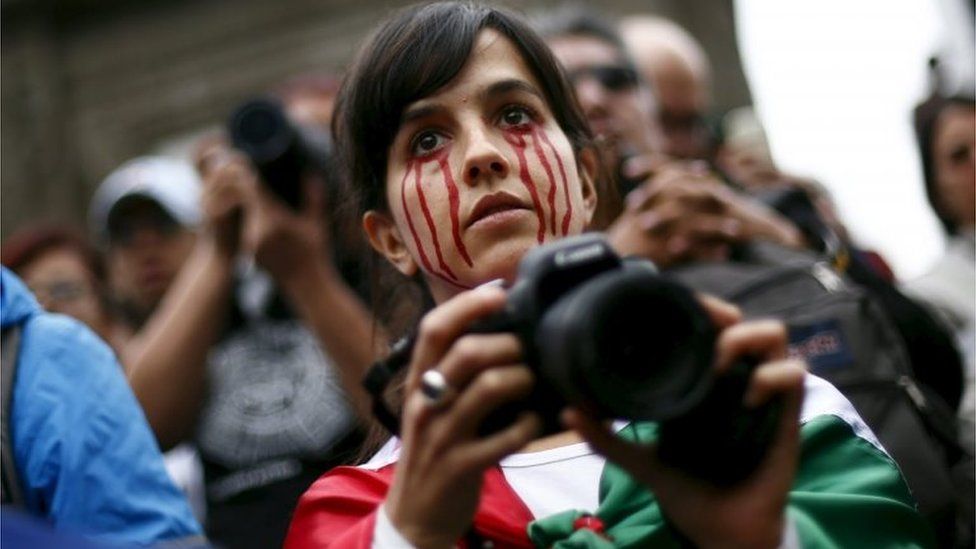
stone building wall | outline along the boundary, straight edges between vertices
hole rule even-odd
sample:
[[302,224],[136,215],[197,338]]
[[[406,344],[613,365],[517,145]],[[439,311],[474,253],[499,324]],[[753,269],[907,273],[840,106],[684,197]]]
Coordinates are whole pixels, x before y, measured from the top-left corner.
[[[82,226],[88,199],[101,178],[125,159],[169,146],[202,129],[220,123],[235,104],[290,76],[315,70],[340,71],[370,28],[401,3],[385,0],[203,0],[193,1],[51,0],[1,0],[0,5],[0,237],[27,222],[50,219]],[[702,40],[715,65],[716,101],[720,109],[750,103],[734,41],[731,0],[671,1],[608,0],[597,5],[610,15],[652,10],[674,18]],[[518,10],[544,9],[551,1],[509,2]]]

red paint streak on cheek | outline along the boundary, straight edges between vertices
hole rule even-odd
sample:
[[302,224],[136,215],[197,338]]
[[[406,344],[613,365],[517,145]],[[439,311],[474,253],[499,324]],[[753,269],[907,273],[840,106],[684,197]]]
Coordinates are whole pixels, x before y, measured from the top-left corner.
[[431,273],[433,269],[423,247],[415,227],[412,217],[408,208],[405,194],[407,178],[412,170],[414,163],[410,162],[407,166],[401,185],[401,201],[403,210],[415,245],[425,269]]
[[505,140],[511,144],[519,162],[519,172],[521,180],[528,190],[532,199],[534,208],[538,217],[539,224],[537,236],[537,240],[540,244],[544,242],[545,230],[545,223],[543,211],[536,187],[529,173],[525,155],[526,142],[523,136],[515,133],[510,132],[505,134]]
[[414,164],[415,168],[415,187],[421,207],[425,219],[432,238],[433,244],[441,273],[431,270],[437,274],[444,274],[451,279],[456,280],[456,276],[446,264],[444,260],[436,229],[426,199],[421,183],[421,163],[418,162]]
[[556,159],[563,185],[564,196],[567,208],[562,221],[562,233],[564,236],[568,234],[569,226],[572,218],[573,210],[572,204],[570,197],[567,178],[563,162],[560,156],[545,131],[540,129],[537,133],[547,145]]
[[443,175],[446,188],[448,193],[450,209],[450,216],[452,227],[452,232],[454,243],[458,251],[469,267],[474,266],[461,237],[459,215],[460,208],[459,203],[459,193],[448,163],[448,154],[443,154],[438,156],[438,162]]
[[539,143],[539,128],[533,128],[532,133],[532,137],[533,149],[546,172],[550,184],[547,197],[549,207],[550,219],[550,232],[556,236],[556,213],[555,209],[556,183],[552,168],[543,150]]

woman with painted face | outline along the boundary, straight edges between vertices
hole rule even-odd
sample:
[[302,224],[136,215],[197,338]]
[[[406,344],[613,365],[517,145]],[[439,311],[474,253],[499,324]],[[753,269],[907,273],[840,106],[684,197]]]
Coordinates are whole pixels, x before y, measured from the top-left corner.
[[493,8],[461,3],[440,3],[406,9],[382,26],[359,56],[341,91],[335,123],[337,142],[364,211],[363,226],[374,249],[407,278],[422,282],[436,306],[422,318],[402,391],[401,438],[391,438],[362,466],[338,468],[320,478],[299,501],[286,547],[452,547],[456,546],[533,547],[654,547],[688,543],[704,546],[774,547],[781,544],[839,546],[924,545],[929,540],[899,471],[847,402],[832,386],[804,373],[803,363],[787,360],[784,328],[776,322],[741,322],[734,307],[706,298],[700,299],[719,330],[715,351],[717,371],[746,355],[759,359],[743,403],[752,408],[777,397],[783,404],[778,429],[763,461],[744,481],[721,488],[662,464],[655,445],[631,441],[647,437],[648,425],[600,422],[573,408],[562,412],[566,432],[541,437],[540,418],[527,411],[506,427],[486,435],[479,433],[480,422],[505,403],[526,396],[535,382],[515,335],[468,333],[469,325],[503,308],[507,295],[492,280],[513,281],[520,258],[533,247],[585,231],[595,208],[596,157],[589,145],[590,133],[554,58],[539,38],[521,20]]

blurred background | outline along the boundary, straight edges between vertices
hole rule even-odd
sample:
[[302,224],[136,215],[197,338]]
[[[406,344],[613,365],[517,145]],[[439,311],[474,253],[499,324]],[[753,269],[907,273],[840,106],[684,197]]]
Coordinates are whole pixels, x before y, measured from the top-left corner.
[[[0,15],[0,232],[7,235],[27,221],[51,219],[83,225],[89,197],[102,178],[127,158],[147,153],[183,154],[194,137],[222,123],[235,105],[295,75],[311,72],[340,73],[369,29],[400,2],[373,0],[197,0],[1,0]],[[820,179],[832,192],[856,239],[884,253],[902,279],[921,273],[942,251],[942,236],[924,200],[919,165],[910,126],[910,109],[926,92],[926,61],[930,55],[946,51],[960,83],[972,78],[973,0],[941,0],[777,2],[757,0],[636,1],[612,0],[593,5],[609,15],[652,12],[674,19],[702,42],[714,68],[714,108],[720,112],[755,103],[776,161],[785,169]],[[556,2],[507,2],[519,11],[542,11]]]

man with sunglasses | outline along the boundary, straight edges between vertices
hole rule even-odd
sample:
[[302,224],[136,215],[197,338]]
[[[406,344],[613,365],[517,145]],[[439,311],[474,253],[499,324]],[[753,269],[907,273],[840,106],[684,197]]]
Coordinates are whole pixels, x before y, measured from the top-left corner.
[[105,248],[110,294],[132,329],[138,330],[156,307],[192,250],[199,219],[200,181],[193,168],[187,163],[165,157],[140,157],[125,163],[109,175],[98,188],[90,204],[89,219],[93,237]]
[[617,158],[612,159],[619,163],[633,155],[642,155],[663,149],[663,140],[656,116],[656,101],[649,88],[640,77],[623,44],[613,29],[599,20],[584,13],[565,12],[550,22],[552,29],[543,29],[550,47],[565,69],[584,114],[597,137],[608,149],[617,153]]
[[605,230],[619,253],[640,255],[653,260],[661,267],[699,260],[723,260],[728,258],[733,244],[753,239],[771,240],[793,248],[803,246],[802,237],[796,227],[775,212],[727,188],[703,163],[675,159],[666,153],[666,143],[659,120],[656,90],[641,77],[614,27],[590,13],[571,6],[549,17],[539,26],[553,52],[564,68],[582,109],[604,152],[604,162],[614,176],[614,184],[598,191],[600,195],[597,217],[609,219],[606,225],[592,227]]

